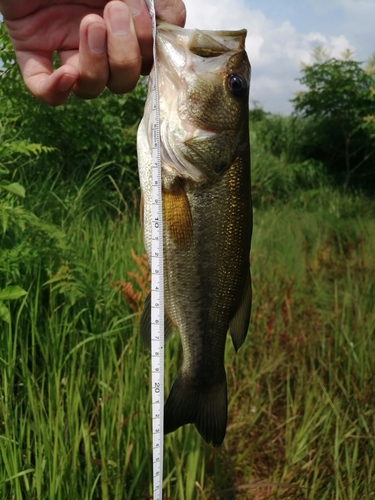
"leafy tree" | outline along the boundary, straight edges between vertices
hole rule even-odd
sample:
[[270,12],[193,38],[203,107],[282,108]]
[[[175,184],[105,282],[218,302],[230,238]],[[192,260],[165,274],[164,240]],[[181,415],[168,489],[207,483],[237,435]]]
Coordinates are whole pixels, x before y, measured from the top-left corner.
[[275,114],[265,114],[263,118],[256,121],[253,117],[254,111],[250,113],[250,123],[254,123],[257,136],[264,148],[277,158],[281,159],[286,163],[292,163],[296,161],[304,161],[305,159],[301,153],[301,147],[305,139],[306,131],[306,120],[290,116],[283,116]]
[[47,281],[51,273],[55,272],[66,259],[70,259],[75,250],[68,242],[64,228],[74,223],[77,213],[85,218],[95,206],[97,216],[105,218],[109,212],[122,215],[119,208],[128,202],[135,202],[134,195],[138,188],[136,157],[136,137],[137,125],[143,112],[145,96],[145,83],[141,83],[133,93],[117,97],[106,90],[97,100],[83,101],[72,96],[64,106],[56,108],[43,104],[32,96],[25,86],[4,26],[0,21],[0,331],[4,322],[10,322],[12,304],[26,293],[23,289],[28,289],[25,277],[30,270],[40,270],[41,281]]
[[2,66],[1,73],[7,70],[15,64],[15,54],[12,45],[10,41],[6,30],[5,25],[1,20],[0,23],[0,58],[2,62]]
[[315,64],[303,67],[300,83],[308,89],[298,94],[292,101],[294,105],[296,114],[311,120],[311,133],[308,146],[311,156],[324,161],[331,171],[343,179],[344,189],[356,178],[362,180],[366,177],[375,180],[374,171],[375,141],[375,73],[369,69],[364,68],[361,63],[349,59],[350,54],[346,54],[345,60],[319,58]]
[[44,145],[49,148],[50,153],[40,156],[32,169],[32,178],[39,176],[43,178],[51,169],[62,170],[66,178],[82,183],[93,165],[109,163],[113,165],[110,175],[123,192],[125,199],[129,199],[138,188],[136,149],[136,137],[137,127],[143,113],[146,90],[145,81],[142,81],[132,93],[121,96],[115,95],[106,90],[96,99],[87,101],[71,96],[65,105],[55,108],[40,102],[29,93],[24,84],[10,43],[3,23],[0,23],[0,123],[7,123],[4,139],[23,141]]

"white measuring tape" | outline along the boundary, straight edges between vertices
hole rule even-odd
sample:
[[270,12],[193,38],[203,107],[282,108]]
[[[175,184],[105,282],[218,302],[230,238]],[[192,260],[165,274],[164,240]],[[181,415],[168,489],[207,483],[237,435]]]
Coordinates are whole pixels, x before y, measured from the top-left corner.
[[152,127],[152,216],[151,275],[151,354],[152,376],[152,423],[153,445],[153,500],[162,500],[163,466],[164,432],[164,421],[163,417],[164,409],[164,284],[163,261],[163,228],[162,195],[161,165],[160,150],[160,127],[157,72],[156,67],[156,16],[154,4],[154,0],[146,0],[152,20],[154,68],[152,90],[151,88],[153,102],[151,119]]

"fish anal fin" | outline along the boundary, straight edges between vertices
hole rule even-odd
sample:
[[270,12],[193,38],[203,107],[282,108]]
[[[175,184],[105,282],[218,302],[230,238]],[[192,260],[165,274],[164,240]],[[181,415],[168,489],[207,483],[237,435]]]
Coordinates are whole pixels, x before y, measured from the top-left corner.
[[189,247],[192,240],[193,232],[193,225],[189,202],[181,180],[177,176],[171,184],[167,187],[163,186],[163,209],[164,223],[169,236],[179,250],[187,250]]
[[[140,322],[140,333],[141,339],[146,348],[151,352],[151,292],[147,297],[145,301],[144,307],[141,315]],[[164,314],[164,338],[165,342],[168,341],[171,336],[175,330],[174,326],[168,315]]]
[[236,351],[241,347],[246,337],[249,325],[251,310],[252,293],[251,284],[250,270],[249,269],[246,279],[240,303],[238,308],[234,316],[230,322],[229,327],[230,332],[234,347]]
[[208,387],[193,385],[181,371],[173,385],[165,406],[164,415],[164,429],[166,434],[174,431],[178,428],[189,423],[194,423],[198,431],[208,444],[212,443],[213,447],[219,447],[222,443],[225,437],[227,421],[227,387],[225,371],[221,380],[213,386]]

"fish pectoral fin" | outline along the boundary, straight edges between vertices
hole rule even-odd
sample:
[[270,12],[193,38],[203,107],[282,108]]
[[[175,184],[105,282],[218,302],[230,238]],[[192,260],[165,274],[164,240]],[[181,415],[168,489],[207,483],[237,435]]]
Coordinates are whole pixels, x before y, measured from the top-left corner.
[[212,443],[213,447],[219,447],[222,443],[225,437],[227,421],[227,386],[225,370],[222,379],[212,386],[207,388],[194,385],[180,372],[171,390],[166,403],[164,413],[164,430],[166,434],[174,431],[178,428],[189,423],[194,423],[197,429],[201,435],[208,444]]
[[234,316],[230,322],[229,327],[232,340],[234,347],[236,351],[241,347],[246,337],[249,325],[251,310],[252,295],[251,282],[250,269],[246,278],[246,279],[240,303],[238,308]]
[[164,221],[168,234],[178,250],[187,250],[191,243],[193,235],[193,225],[189,202],[186,193],[182,184],[182,180],[176,177],[173,183],[168,188],[163,185],[163,211]]
[[[144,307],[141,315],[140,322],[140,333],[141,339],[146,348],[151,352],[151,294],[150,292],[145,301]],[[165,342],[167,342],[175,330],[174,326],[168,315],[164,314],[164,338]]]

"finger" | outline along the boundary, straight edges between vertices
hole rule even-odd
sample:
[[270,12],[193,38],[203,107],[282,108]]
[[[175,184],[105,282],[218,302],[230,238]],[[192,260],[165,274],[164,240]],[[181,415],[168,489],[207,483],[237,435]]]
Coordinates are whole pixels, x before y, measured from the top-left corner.
[[141,74],[148,74],[151,69],[153,61],[152,23],[150,13],[145,0],[125,0],[125,2],[131,12],[140,50],[141,51],[142,61]]
[[155,0],[155,6],[156,14],[157,18],[163,21],[183,27],[186,21],[186,10],[183,0]]
[[141,54],[134,25],[130,11],[124,3],[116,0],[112,0],[106,5],[103,16],[107,26],[107,46],[109,66],[109,79],[107,85],[110,90],[115,93],[123,93],[131,91],[135,86],[139,78],[141,67]]
[[107,29],[104,20],[99,15],[92,14],[84,17],[80,26],[80,37],[78,67],[79,73],[79,77],[73,88],[74,93],[80,98],[91,99],[98,96],[103,90],[107,83],[109,75],[109,71],[107,53]]
[[24,80],[31,93],[40,100],[52,105],[59,105],[64,103],[68,97],[73,87],[79,76],[77,67],[67,64],[62,66],[53,72],[51,58],[52,54],[22,51],[17,53],[17,57]]

